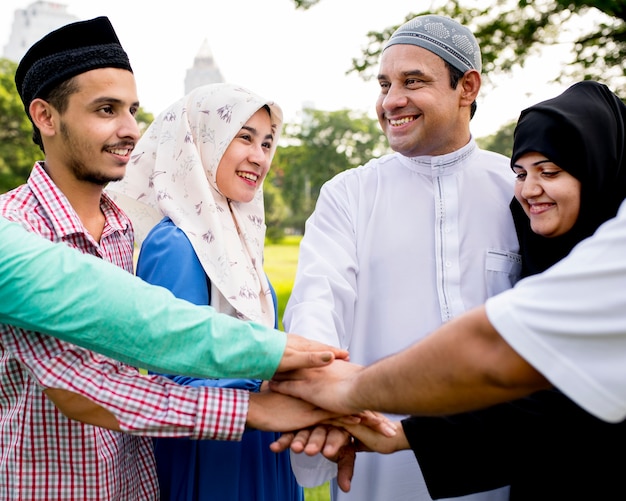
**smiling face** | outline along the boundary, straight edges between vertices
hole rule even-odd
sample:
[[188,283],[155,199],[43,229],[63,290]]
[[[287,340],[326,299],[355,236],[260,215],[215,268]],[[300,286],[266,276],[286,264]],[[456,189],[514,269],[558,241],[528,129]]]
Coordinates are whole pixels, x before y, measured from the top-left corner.
[[270,115],[265,108],[260,108],[243,126],[229,145],[219,163],[216,175],[216,181],[218,189],[226,198],[238,202],[249,202],[253,200],[256,192],[261,185],[269,170],[270,166],[274,136]]
[[69,96],[67,107],[61,114],[53,109],[52,113],[56,118],[56,132],[50,141],[46,141],[46,163],[56,170],[61,166],[76,179],[98,185],[104,185],[111,181],[119,180],[124,176],[131,153],[140,134],[135,115],[139,106],[134,76],[130,71],[113,68],[105,68],[88,71],[75,77],[76,91]]
[[542,154],[535,152],[529,152],[521,156],[512,167],[516,175],[515,196],[524,210],[530,221],[531,229],[536,233],[545,237],[554,237],[562,235],[571,230],[576,222],[580,212],[581,190],[581,184],[579,180],[549,160]]
[[465,106],[461,106],[463,99],[463,81],[459,82],[456,89],[451,88],[450,73],[443,59],[431,52],[418,46],[397,44],[389,47],[382,54],[378,79],[381,91],[376,106],[379,122],[393,150],[410,157],[421,155],[439,155],[449,153],[463,147],[469,141],[469,103]]

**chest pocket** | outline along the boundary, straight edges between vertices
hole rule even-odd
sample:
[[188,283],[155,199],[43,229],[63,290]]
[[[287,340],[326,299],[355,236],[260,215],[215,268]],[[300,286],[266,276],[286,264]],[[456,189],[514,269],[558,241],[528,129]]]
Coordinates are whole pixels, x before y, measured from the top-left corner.
[[489,297],[497,294],[511,288],[520,279],[521,271],[521,255],[509,251],[493,250],[488,250],[486,257],[486,274],[487,292]]

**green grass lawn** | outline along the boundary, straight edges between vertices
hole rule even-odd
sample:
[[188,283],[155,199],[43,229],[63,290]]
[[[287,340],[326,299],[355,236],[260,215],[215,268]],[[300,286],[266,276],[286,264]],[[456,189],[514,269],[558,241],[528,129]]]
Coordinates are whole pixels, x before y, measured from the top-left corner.
[[[293,286],[297,264],[300,237],[287,237],[278,244],[266,244],[265,249],[265,259],[264,268],[276,292],[278,300],[278,305],[279,327],[283,330],[282,321],[282,317],[285,307]],[[318,487],[305,489],[305,501],[330,501],[329,487],[328,483]]]
[[292,289],[296,271],[298,257],[299,245],[301,237],[296,236],[284,238],[279,244],[266,244],[264,252],[265,261],[264,264],[264,269],[276,292],[278,301],[278,307],[279,327],[283,329],[282,322],[282,318],[286,304]]

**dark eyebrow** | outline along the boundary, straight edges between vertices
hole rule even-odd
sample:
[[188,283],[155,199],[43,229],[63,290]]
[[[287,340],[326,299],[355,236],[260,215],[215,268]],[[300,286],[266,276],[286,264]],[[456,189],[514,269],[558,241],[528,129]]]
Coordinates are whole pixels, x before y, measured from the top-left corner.
[[[96,105],[101,104],[110,104],[123,105],[124,103],[121,99],[110,97],[104,96],[96,98],[91,102]],[[131,107],[137,107],[137,109],[140,105],[138,101],[132,103]]]
[[[256,128],[245,125],[243,127],[242,125],[242,130],[246,130],[250,132],[254,135],[258,135],[258,132]],[[267,134],[264,139],[272,139],[272,141],[274,137],[272,133],[268,134]]]
[[[422,70],[416,69],[412,70],[410,70],[402,72],[402,76],[404,77],[417,76],[425,76],[425,74]],[[390,80],[387,76],[383,74],[379,74],[377,78],[379,79],[377,80]]]
[[[533,166],[538,166],[544,163],[554,163],[554,162],[546,158],[538,161],[531,164]],[[515,168],[515,167],[523,169],[525,168],[523,167],[518,164],[515,164],[511,167]]]

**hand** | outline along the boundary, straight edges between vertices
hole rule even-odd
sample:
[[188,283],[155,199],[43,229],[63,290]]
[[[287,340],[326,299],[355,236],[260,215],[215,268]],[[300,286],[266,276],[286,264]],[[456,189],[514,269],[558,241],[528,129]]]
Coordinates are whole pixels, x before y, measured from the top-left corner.
[[319,367],[327,365],[336,359],[341,359],[346,360],[349,358],[347,350],[338,348],[311,340],[295,334],[287,334],[287,342],[283,356],[278,367],[277,372],[291,371],[297,369]]
[[270,449],[276,452],[280,452],[290,447],[296,453],[303,452],[308,455],[313,455],[321,452],[328,459],[337,463],[337,483],[343,492],[349,492],[354,471],[357,450],[350,434],[340,427],[319,425],[311,429],[301,430],[297,432],[284,433],[279,439],[270,445]]
[[[406,449],[411,449],[403,429],[401,422],[393,422],[396,433],[392,436],[386,436],[376,432],[369,427],[359,424],[342,424],[346,431],[353,437],[355,449],[359,452],[376,452],[384,454],[388,454]],[[333,451],[329,449],[329,454]]]
[[337,482],[342,491],[349,492],[356,458],[356,451],[350,434],[342,428],[330,425],[319,425],[312,428],[282,434],[278,440],[270,444],[270,449],[275,452],[281,452],[289,448],[296,453],[304,453],[311,456],[321,452],[326,458],[337,463]]
[[396,424],[380,413],[366,411],[358,415],[339,417],[318,425],[314,427],[287,433],[283,433],[279,439],[270,445],[271,450],[278,453],[290,448],[295,453],[304,453],[310,456],[320,453],[332,460],[338,449],[351,437],[343,427],[347,425],[358,425],[367,427],[373,431],[387,437],[393,437],[397,434]]
[[270,391],[262,391],[255,393],[250,393],[250,397],[246,425],[252,428],[267,431],[285,432],[309,427],[326,420],[339,417],[339,415],[319,408],[312,404],[296,398]]
[[[270,445],[270,449],[274,452],[279,453],[291,448],[294,453],[304,453],[310,456],[321,453],[328,459],[333,460],[339,448],[349,442],[351,438],[350,434],[341,427],[320,424],[312,427],[292,432],[288,432],[282,433],[280,437]],[[324,448],[328,443],[328,456],[324,452]]]
[[363,367],[343,360],[337,360],[324,367],[297,370],[286,373],[276,374],[270,384],[270,388],[274,391],[286,394],[312,402],[321,407],[335,412],[341,415],[350,415],[365,411],[351,403],[350,396],[354,376],[363,369]]

